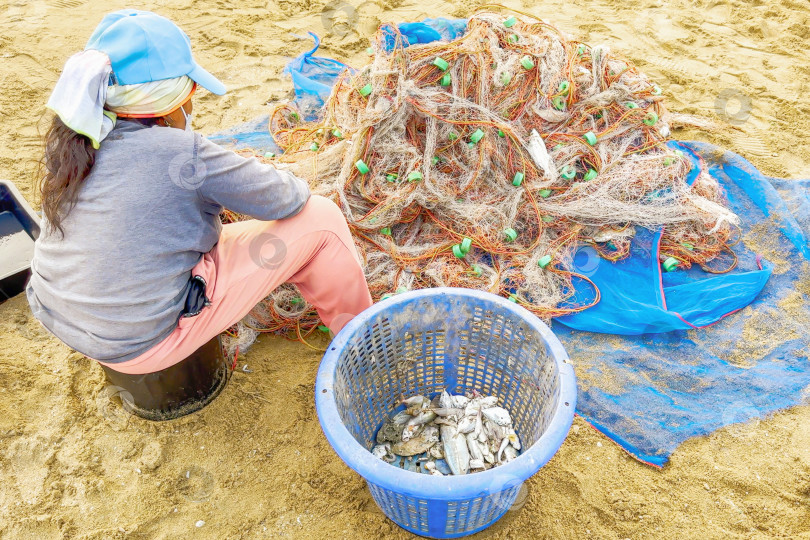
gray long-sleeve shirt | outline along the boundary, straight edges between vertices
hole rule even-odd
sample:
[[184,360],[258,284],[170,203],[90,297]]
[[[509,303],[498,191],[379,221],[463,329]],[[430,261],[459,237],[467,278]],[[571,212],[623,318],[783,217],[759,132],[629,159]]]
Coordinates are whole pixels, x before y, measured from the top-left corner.
[[187,297],[191,269],[218,241],[221,228],[219,214],[223,207],[262,220],[281,219],[299,213],[310,196],[306,183],[289,173],[230,152],[195,133],[164,127],[146,127],[135,122],[121,121],[101,145],[90,173],[82,183],[76,204],[62,223],[64,237],[43,222],[42,233],[35,245],[31,279],[26,291],[34,315],[61,341],[91,358],[108,362],[121,362],[134,358],[160,342],[174,330]]

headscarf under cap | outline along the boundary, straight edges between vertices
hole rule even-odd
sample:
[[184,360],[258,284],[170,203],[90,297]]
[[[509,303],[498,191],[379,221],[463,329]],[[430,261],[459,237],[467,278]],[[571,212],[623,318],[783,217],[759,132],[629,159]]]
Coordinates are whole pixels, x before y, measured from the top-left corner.
[[121,117],[129,117],[144,118],[164,116],[173,112],[186,102],[195,90],[195,83],[187,75],[177,78],[130,85],[113,85],[108,88],[106,99],[106,108]]

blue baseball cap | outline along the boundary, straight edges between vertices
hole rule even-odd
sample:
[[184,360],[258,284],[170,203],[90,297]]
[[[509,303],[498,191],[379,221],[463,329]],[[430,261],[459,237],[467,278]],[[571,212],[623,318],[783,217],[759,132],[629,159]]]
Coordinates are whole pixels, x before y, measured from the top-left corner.
[[118,84],[124,85],[137,84],[180,77],[185,75],[214,94],[223,95],[226,91],[224,84],[194,61],[188,36],[176,25],[168,19],[151,12],[130,9],[126,9],[106,15],[91,36],[85,48],[104,52],[110,58],[113,74]]

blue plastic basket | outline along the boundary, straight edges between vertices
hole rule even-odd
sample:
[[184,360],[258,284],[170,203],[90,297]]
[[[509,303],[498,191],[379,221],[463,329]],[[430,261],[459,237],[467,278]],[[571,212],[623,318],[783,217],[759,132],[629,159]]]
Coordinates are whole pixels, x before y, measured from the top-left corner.
[[[316,407],[323,431],[338,455],[367,481],[372,496],[385,515],[411,533],[437,538],[455,538],[485,529],[501,517],[513,503],[523,482],[535,473],[556,453],[572,425],[576,396],[575,373],[560,342],[545,324],[525,309],[498,296],[474,290],[451,288],[437,288],[404,293],[376,304],[352,320],[332,341],[318,371],[316,383]],[[405,471],[370,455],[376,431],[403,395],[432,395],[446,387],[455,394],[474,389],[500,398],[500,404],[511,412],[515,428],[523,444],[523,451],[515,460],[487,471],[461,476],[438,477]]]

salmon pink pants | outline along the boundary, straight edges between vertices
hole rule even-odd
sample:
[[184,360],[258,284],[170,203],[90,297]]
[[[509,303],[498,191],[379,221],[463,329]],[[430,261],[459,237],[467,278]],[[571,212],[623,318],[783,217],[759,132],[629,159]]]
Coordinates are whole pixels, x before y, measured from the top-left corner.
[[296,284],[305,299],[315,307],[323,321],[335,334],[355,316],[372,304],[371,297],[354,243],[345,219],[337,205],[323,197],[313,195],[297,215],[283,220],[269,221],[252,220],[224,225],[218,242],[210,252],[206,253],[192,271],[192,276],[201,276],[206,282],[206,296],[211,302],[194,317],[180,317],[178,325],[168,337],[138,357],[119,363],[101,363],[116,371],[129,374],[143,374],[157,372],[180,362],[208,341],[240,320],[257,304],[284,282]]

